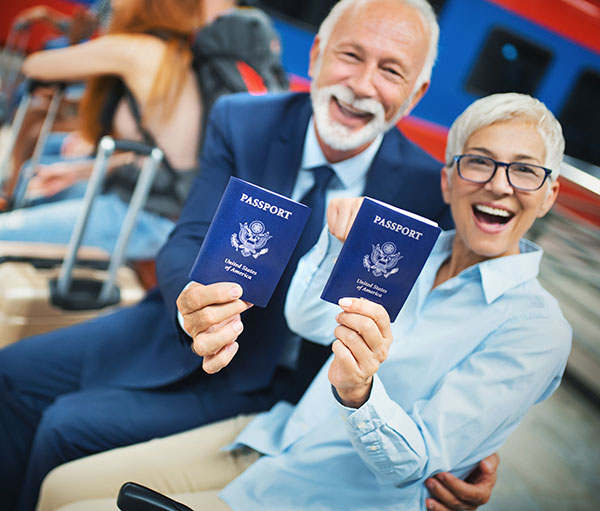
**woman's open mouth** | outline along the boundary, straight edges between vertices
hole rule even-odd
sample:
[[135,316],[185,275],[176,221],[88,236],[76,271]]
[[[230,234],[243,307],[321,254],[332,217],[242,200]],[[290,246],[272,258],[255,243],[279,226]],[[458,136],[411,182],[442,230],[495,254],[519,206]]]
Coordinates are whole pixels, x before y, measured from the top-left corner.
[[514,213],[502,208],[494,207],[483,204],[475,204],[472,208],[474,214],[478,221],[482,223],[496,226],[505,225],[514,217]]

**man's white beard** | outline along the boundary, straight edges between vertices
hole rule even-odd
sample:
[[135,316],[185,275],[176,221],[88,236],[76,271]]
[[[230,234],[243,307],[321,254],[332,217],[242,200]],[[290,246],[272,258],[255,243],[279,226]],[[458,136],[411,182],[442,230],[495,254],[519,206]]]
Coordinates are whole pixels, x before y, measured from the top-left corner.
[[[374,140],[376,136],[388,130],[401,117],[400,113],[392,122],[386,123],[384,109],[379,101],[369,98],[357,99],[351,89],[340,84],[318,88],[313,82],[311,89],[311,97],[316,126],[319,135],[325,144],[335,150],[346,151],[356,149]],[[334,97],[355,109],[372,114],[372,119],[364,126],[356,131],[333,120],[329,115],[330,101]]]

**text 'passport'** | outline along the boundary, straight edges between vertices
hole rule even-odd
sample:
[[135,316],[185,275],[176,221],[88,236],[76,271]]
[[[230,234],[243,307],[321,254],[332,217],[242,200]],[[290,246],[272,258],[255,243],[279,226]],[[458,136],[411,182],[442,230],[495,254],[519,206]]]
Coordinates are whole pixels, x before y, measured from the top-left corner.
[[343,297],[365,298],[384,306],[392,322],[396,319],[427,259],[441,231],[435,222],[415,214],[400,209],[370,198],[365,197],[320,298],[335,304]]
[[266,306],[298,241],[310,213],[310,208],[283,196],[235,177],[231,177],[225,190],[189,276],[193,280],[205,285],[221,282],[235,282],[241,285],[243,289],[242,299],[261,307]]

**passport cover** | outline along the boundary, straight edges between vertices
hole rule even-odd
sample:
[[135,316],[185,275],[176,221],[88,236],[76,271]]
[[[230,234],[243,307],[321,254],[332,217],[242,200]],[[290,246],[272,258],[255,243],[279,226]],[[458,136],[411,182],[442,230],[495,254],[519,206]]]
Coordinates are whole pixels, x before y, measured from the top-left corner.
[[337,304],[340,298],[347,297],[365,298],[382,305],[388,313],[392,322],[396,319],[427,259],[441,231],[435,222],[415,214],[367,197],[363,202],[321,295],[322,299]]
[[219,282],[235,282],[241,285],[243,289],[242,299],[262,307],[266,306],[300,237],[310,213],[310,208],[283,196],[235,177],[231,177],[225,190],[189,276],[192,280],[206,285]]

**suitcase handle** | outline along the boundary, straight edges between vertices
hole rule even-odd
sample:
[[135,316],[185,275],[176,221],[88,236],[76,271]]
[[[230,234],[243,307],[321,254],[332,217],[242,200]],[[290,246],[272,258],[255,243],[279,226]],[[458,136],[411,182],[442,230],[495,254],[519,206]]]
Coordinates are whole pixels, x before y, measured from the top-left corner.
[[114,139],[114,151],[131,151],[143,156],[151,156],[152,152],[155,148],[154,146],[151,146],[139,141],[130,140],[122,139]]
[[[78,310],[82,307],[92,309],[114,304],[119,302],[119,291],[115,284],[118,270],[124,260],[126,248],[135,224],[136,218],[146,201],[156,174],[164,156],[161,150],[136,141],[115,140],[108,136],[101,138],[98,152],[83,200],[83,209],[77,220],[67,248],[67,252],[57,279],[51,286],[51,302],[66,309]],[[89,299],[78,293],[71,294],[72,274],[77,255],[88,220],[93,203],[104,181],[108,164],[108,159],[117,148],[148,156],[141,170],[128,207],[108,268],[108,277],[101,285],[100,291],[91,288]]]
[[0,163],[0,182],[8,179],[11,156],[30,104],[32,95],[35,89],[44,86],[52,86],[56,88],[49,105],[29,164],[20,172],[10,202],[12,210],[23,206],[27,186],[36,168],[43,151],[46,139],[54,123],[67,84],[63,82],[43,82],[38,80],[28,79],[24,81],[25,92],[14,115],[9,134],[9,138]]
[[23,168],[18,177],[12,199],[14,210],[23,207],[25,200],[25,195],[27,187],[36,170],[44,148],[47,137],[51,130],[57,115],[60,104],[64,95],[66,83],[62,82],[51,83],[34,80],[29,80],[26,86],[30,96],[36,88],[43,86],[55,86],[56,90],[53,95],[39,133],[36,144],[28,165]]

